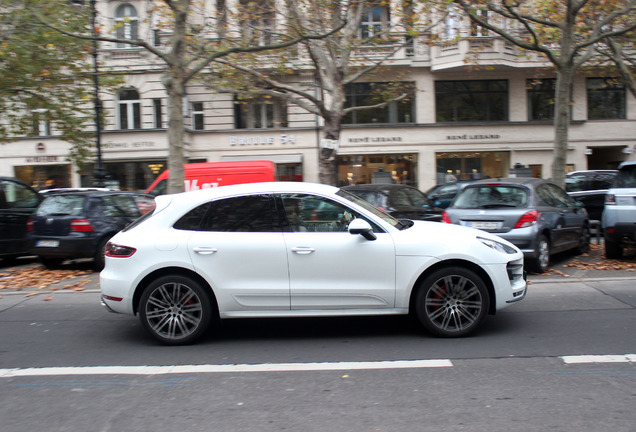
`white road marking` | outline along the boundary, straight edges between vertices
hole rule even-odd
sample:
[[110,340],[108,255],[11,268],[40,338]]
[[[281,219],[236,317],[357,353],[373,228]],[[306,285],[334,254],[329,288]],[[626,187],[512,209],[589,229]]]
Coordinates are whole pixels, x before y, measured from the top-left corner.
[[84,367],[54,367],[30,368],[0,369],[0,378],[35,376],[95,375],[153,375],[176,374],[205,373],[277,372],[306,371],[361,370],[419,368],[448,367],[454,366],[450,360],[441,359],[437,360],[386,361],[370,362],[340,362],[306,363],[251,364],[205,365],[140,366],[106,366]]
[[613,363],[636,362],[636,354],[627,354],[623,355],[590,355],[568,356],[561,356],[562,360],[567,364],[594,363]]

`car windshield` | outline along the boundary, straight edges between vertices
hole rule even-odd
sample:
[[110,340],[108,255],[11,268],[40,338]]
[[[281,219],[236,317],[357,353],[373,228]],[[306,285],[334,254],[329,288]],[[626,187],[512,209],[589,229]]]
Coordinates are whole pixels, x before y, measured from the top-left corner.
[[46,198],[39,207],[36,212],[36,215],[41,216],[80,216],[83,212],[86,196],[70,195],[53,195]]
[[636,165],[628,165],[621,168],[616,179],[614,187],[625,188],[636,188]]
[[350,201],[363,208],[384,220],[384,221],[401,230],[405,229],[411,226],[413,222],[409,223],[405,220],[399,220],[395,218],[387,213],[374,206],[365,200],[347,191],[340,189],[336,194]]
[[465,188],[457,197],[453,205],[454,208],[475,209],[499,208],[503,207],[518,208],[522,208],[527,206],[528,200],[527,190],[521,187],[502,185],[484,185],[482,186]]

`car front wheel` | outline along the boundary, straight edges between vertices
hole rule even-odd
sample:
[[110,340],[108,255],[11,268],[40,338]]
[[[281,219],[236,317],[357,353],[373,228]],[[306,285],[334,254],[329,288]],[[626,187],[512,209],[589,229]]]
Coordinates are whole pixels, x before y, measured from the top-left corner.
[[456,337],[465,336],[475,331],[479,326],[488,312],[489,296],[485,283],[480,276],[470,270],[458,267],[449,267],[437,271],[426,278],[419,288],[416,299],[416,314],[419,321],[428,331],[437,336],[448,337]]
[[144,291],[140,299],[139,314],[141,322],[154,338],[167,345],[180,345],[194,342],[206,332],[210,324],[213,313],[212,305],[208,293],[197,281],[185,276],[174,275],[161,277],[149,285]]

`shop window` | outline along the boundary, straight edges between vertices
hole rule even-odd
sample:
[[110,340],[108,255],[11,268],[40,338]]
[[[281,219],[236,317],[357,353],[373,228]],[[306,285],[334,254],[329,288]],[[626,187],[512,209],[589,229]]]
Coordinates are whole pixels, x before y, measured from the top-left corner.
[[126,89],[119,92],[119,127],[121,130],[134,129],[141,129],[141,106],[139,98],[139,93],[133,89]]
[[[402,100],[390,102],[384,106],[351,111],[344,116],[342,122],[344,124],[366,124],[383,123],[387,124],[404,123],[414,123],[415,93],[412,83],[400,83],[401,88],[397,89],[396,93],[403,92],[407,92],[408,96]],[[371,106],[379,104],[383,101],[378,91],[382,84],[370,83],[354,83],[347,86],[345,90],[347,98],[345,108]]]
[[[116,9],[115,16],[115,31],[117,39],[134,40],[139,39],[138,32],[138,18],[136,9],[131,4],[123,4]],[[130,48],[134,46],[121,42],[117,42],[117,48]]]
[[203,102],[193,102],[192,105],[192,123],[193,129],[198,130],[204,130],[204,115]]
[[341,186],[370,183],[385,183],[404,184],[417,187],[417,180],[416,176],[417,164],[417,155],[413,154],[382,154],[378,155],[339,155],[337,161],[337,171],[338,175],[337,184]]
[[435,81],[436,115],[437,122],[464,122],[487,121],[508,121],[508,80],[475,80],[473,81]]
[[528,104],[528,120],[554,120],[554,102],[556,86],[556,79],[532,79],[527,80]]
[[589,78],[587,84],[588,119],[592,120],[605,119],[626,119],[626,100],[625,85],[610,78]]
[[154,127],[158,129],[163,128],[162,113],[162,100],[158,98],[157,99],[153,99],[153,109]]
[[486,178],[507,177],[510,164],[510,156],[509,152],[441,152],[436,154],[436,167],[437,175],[436,184],[442,184],[450,182],[472,180]]
[[360,37],[363,39],[368,39],[380,35],[389,25],[389,10],[387,6],[381,5],[376,5],[366,10],[363,14],[360,26]]
[[237,129],[254,128],[278,128],[287,126],[287,106],[285,101],[278,99],[253,98],[241,100],[237,98],[235,100],[235,126]]

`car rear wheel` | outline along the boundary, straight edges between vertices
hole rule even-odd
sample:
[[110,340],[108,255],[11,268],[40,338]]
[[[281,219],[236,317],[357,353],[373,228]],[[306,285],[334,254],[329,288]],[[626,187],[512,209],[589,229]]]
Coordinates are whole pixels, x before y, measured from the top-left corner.
[[94,271],[100,271],[104,268],[105,260],[105,255],[106,245],[109,239],[109,238],[105,239],[102,239],[96,249],[94,257],[93,266]]
[[419,288],[416,299],[416,314],[419,321],[428,331],[437,336],[448,337],[456,337],[465,336],[475,331],[479,326],[488,312],[489,296],[485,283],[480,276],[470,270],[458,267],[449,267],[437,271],[426,278]]
[[144,291],[140,299],[139,314],[141,322],[154,338],[167,345],[180,345],[194,342],[206,332],[210,324],[213,313],[212,304],[206,290],[196,281],[188,277],[178,275],[161,277],[149,285]]
[[550,244],[548,238],[544,235],[542,235],[539,240],[537,246],[537,254],[536,258],[532,259],[529,263],[532,270],[537,273],[543,273],[548,270],[550,259]]
[[623,254],[623,248],[619,242],[610,241],[605,237],[605,255],[607,259],[618,259],[622,258]]
[[588,252],[590,247],[590,231],[588,226],[583,226],[580,233],[579,240],[579,245],[576,250],[578,254],[583,254]]

